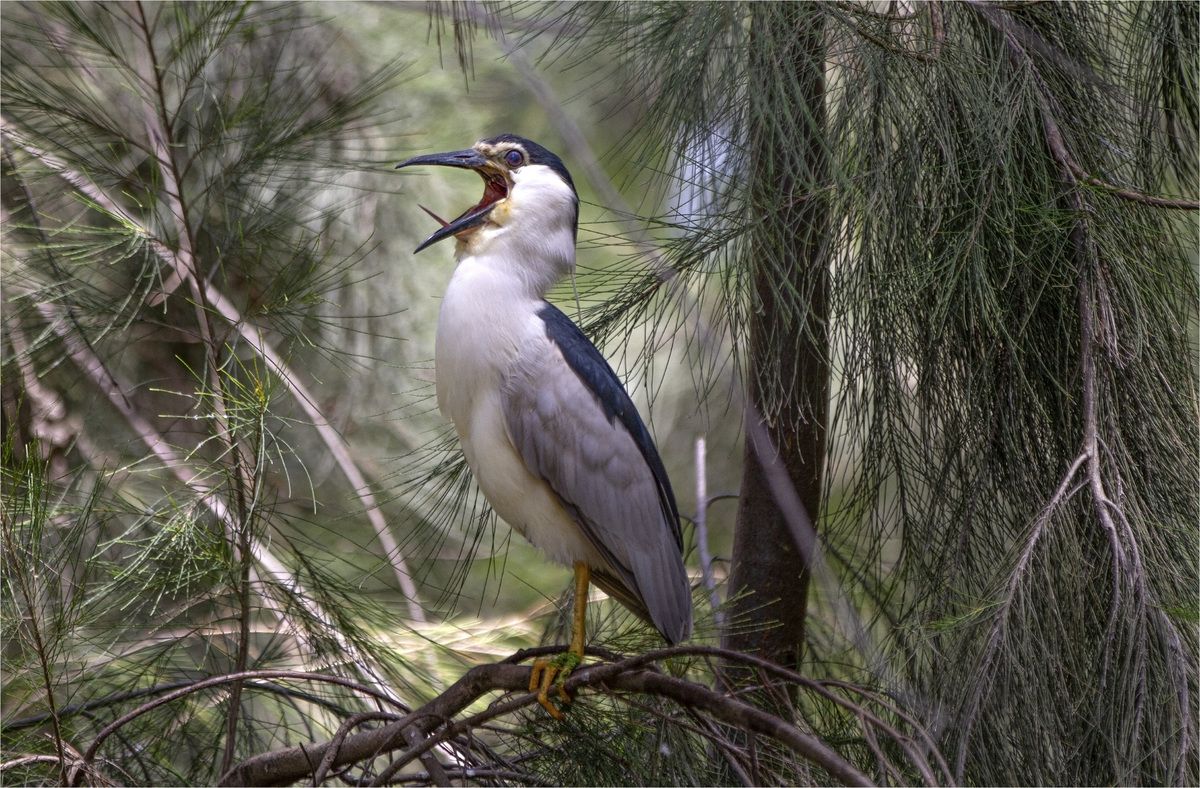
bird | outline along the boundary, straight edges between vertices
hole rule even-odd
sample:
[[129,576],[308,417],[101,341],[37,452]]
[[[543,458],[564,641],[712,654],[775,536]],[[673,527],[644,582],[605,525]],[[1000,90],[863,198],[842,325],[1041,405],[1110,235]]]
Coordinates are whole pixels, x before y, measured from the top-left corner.
[[442,300],[436,331],[435,372],[438,409],[454,426],[463,454],[483,495],[500,517],[552,560],[574,568],[574,597],[571,639],[567,652],[533,663],[529,689],[552,717],[563,717],[548,693],[554,684],[563,703],[571,701],[562,684],[585,656],[587,588],[593,583],[655,628],[669,645],[688,639],[692,628],[691,588],[684,563],[679,513],[670,481],[651,435],[618,376],[583,331],[545,297],[550,288],[575,270],[580,198],[562,159],[537,143],[511,133],[480,140],[468,149],[415,156],[395,167],[436,166],[474,170],[485,184],[480,201],[449,222],[420,205],[441,226],[417,247],[414,254],[453,236],[457,263]]

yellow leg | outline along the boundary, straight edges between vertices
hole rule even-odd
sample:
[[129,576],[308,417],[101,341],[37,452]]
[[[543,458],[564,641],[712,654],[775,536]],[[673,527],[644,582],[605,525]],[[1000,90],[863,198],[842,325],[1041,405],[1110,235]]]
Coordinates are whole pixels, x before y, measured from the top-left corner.
[[586,611],[590,572],[589,567],[582,562],[574,562],[575,590],[573,611],[571,643],[567,652],[551,660],[539,659],[534,662],[531,671],[529,691],[538,691],[538,701],[553,718],[563,720],[563,714],[549,697],[549,690],[558,677],[557,688],[561,700],[569,703],[571,699],[564,687],[565,680],[572,670],[580,664],[583,658],[586,639]]
[[569,650],[582,660],[586,639],[586,624],[585,620],[590,578],[590,568],[582,562],[576,562],[574,566],[575,574],[575,583],[572,628],[572,640]]

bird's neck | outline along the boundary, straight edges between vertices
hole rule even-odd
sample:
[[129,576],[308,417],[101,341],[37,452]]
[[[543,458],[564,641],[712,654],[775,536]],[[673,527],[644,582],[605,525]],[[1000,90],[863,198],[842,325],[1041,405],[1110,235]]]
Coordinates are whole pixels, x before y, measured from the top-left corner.
[[486,269],[509,297],[518,296],[541,300],[549,289],[573,271],[575,266],[575,231],[573,226],[563,222],[545,221],[537,224],[523,221],[518,230],[515,224],[488,224],[471,234],[457,239],[456,254],[460,269]]

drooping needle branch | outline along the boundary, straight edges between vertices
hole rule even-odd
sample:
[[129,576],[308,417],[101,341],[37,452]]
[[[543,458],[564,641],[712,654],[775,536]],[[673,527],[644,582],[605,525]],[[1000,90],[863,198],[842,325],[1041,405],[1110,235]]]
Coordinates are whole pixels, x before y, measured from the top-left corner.
[[[204,506],[228,529],[234,527],[233,516],[222,499],[196,470],[191,468],[144,416],[131,406],[122,393],[126,389],[95,353],[68,327],[68,323],[53,304],[40,304],[37,309],[63,343],[71,360],[105,396],[147,448],[177,479],[196,494]],[[372,667],[369,658],[342,636],[333,616],[326,612],[303,587],[293,573],[266,545],[254,538],[250,546],[255,562],[276,582],[294,589],[296,597],[314,619],[325,624],[365,678],[384,686],[380,671]]]
[[[1015,24],[1005,12],[975,2],[974,6],[1003,38],[1012,68],[1029,73],[1039,108],[1043,140],[1063,188],[1062,207],[1072,216],[1065,248],[1076,268],[1080,370],[1080,389],[1082,433],[1080,451],[1034,524],[1013,570],[981,656],[977,672],[980,678],[965,707],[955,766],[956,780],[964,780],[970,733],[990,684],[991,665],[1001,646],[1008,617],[1035,548],[1056,511],[1083,488],[1091,493],[1093,514],[1105,534],[1112,553],[1112,590],[1105,639],[1116,643],[1118,613],[1125,602],[1133,606],[1129,614],[1135,633],[1129,649],[1133,666],[1146,665],[1148,644],[1147,626],[1152,622],[1165,646],[1167,673],[1175,687],[1181,721],[1176,780],[1186,783],[1187,755],[1195,746],[1191,740],[1193,703],[1185,669],[1176,663],[1184,652],[1183,639],[1155,596],[1136,536],[1118,496],[1108,493],[1101,454],[1102,440],[1099,413],[1100,388],[1096,336],[1104,330],[1114,332],[1113,322],[1095,313],[1107,307],[1101,260],[1089,226],[1092,211],[1086,186],[1099,186],[1123,198],[1158,208],[1189,209],[1200,207],[1200,203],[1159,198],[1117,188],[1088,175],[1077,163],[1065,141],[1053,92],[1019,36]],[[1102,676],[1107,679],[1110,657],[1106,650],[1102,664]],[[1071,486],[1081,471],[1084,481]],[[1135,703],[1133,714],[1137,717],[1142,706]],[[1115,337],[1108,336],[1109,347],[1115,346]]]
[[[320,409],[311,393],[279,353],[253,324],[249,323],[228,298],[211,282],[203,280],[203,291],[208,304],[232,326],[244,341],[264,359],[310,419],[311,423],[358,497],[384,552],[389,558],[398,584],[406,599],[410,618],[418,623],[426,621],[423,607],[405,557],[389,528],[369,484],[353,459],[345,440]],[[28,142],[6,118],[1,129],[19,147],[45,167],[59,175],[99,208],[138,233],[153,252],[176,275],[167,282],[188,281],[188,269],[175,252],[159,240],[132,215],[112,199],[98,185],[51,154]]]

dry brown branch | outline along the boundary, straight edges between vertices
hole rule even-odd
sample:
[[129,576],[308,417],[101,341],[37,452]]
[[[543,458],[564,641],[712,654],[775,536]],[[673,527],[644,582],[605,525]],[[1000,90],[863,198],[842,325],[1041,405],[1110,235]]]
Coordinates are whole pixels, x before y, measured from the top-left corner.
[[[870,780],[823,743],[782,720],[745,703],[719,694],[701,685],[641,669],[626,672],[612,669],[620,665],[607,664],[578,670],[567,682],[567,691],[578,691],[586,687],[602,688],[610,692],[637,692],[669,698],[687,707],[700,709],[725,723],[770,736],[821,767],[845,784],[870,785]],[[426,734],[441,720],[448,719],[485,694],[498,690],[523,693],[494,713],[508,713],[532,704],[537,696],[528,692],[529,670],[523,667],[495,664],[474,668],[448,690],[425,707],[404,719],[386,727],[347,738],[334,759],[335,766],[355,762],[401,747],[406,741],[404,730],[408,725],[419,725]],[[291,782],[313,773],[309,759],[324,758],[327,745],[320,744],[269,753],[245,761],[223,780],[223,784],[270,785]],[[419,754],[414,747],[392,765],[397,769]],[[423,746],[432,747],[435,740]]]
[[[871,784],[869,779],[828,745],[781,718],[757,708],[735,696],[719,693],[704,685],[660,672],[654,664],[667,659],[709,657],[753,666],[774,679],[790,682],[845,710],[862,725],[864,740],[876,742],[884,774],[904,773],[887,756],[880,735],[899,746],[909,763],[929,785],[940,784],[920,749],[932,751],[944,780],[949,778],[948,769],[927,732],[911,722],[912,732],[901,731],[871,710],[798,673],[755,656],[716,647],[696,645],[666,648],[619,660],[586,666],[573,673],[565,685],[569,693],[587,690],[619,697],[632,692],[671,700],[707,724],[717,723],[771,738],[802,759],[824,770],[834,779],[847,784]],[[256,755],[240,763],[222,778],[222,784],[269,785],[326,777],[332,769],[370,762],[383,754],[400,751],[383,771],[373,777],[373,785],[395,782],[400,771],[417,759],[458,735],[486,727],[490,720],[513,713],[534,703],[535,695],[528,692],[529,669],[512,664],[546,648],[517,653],[501,662],[475,667],[434,700],[383,727],[349,734],[358,721],[348,721],[331,740]],[[479,712],[456,721],[454,717],[493,691],[512,693]],[[842,682],[836,688],[877,702],[870,692]],[[441,765],[443,775],[450,779],[457,767]],[[879,703],[886,713],[892,713],[891,704]],[[427,770],[425,775],[436,782],[435,772]]]

